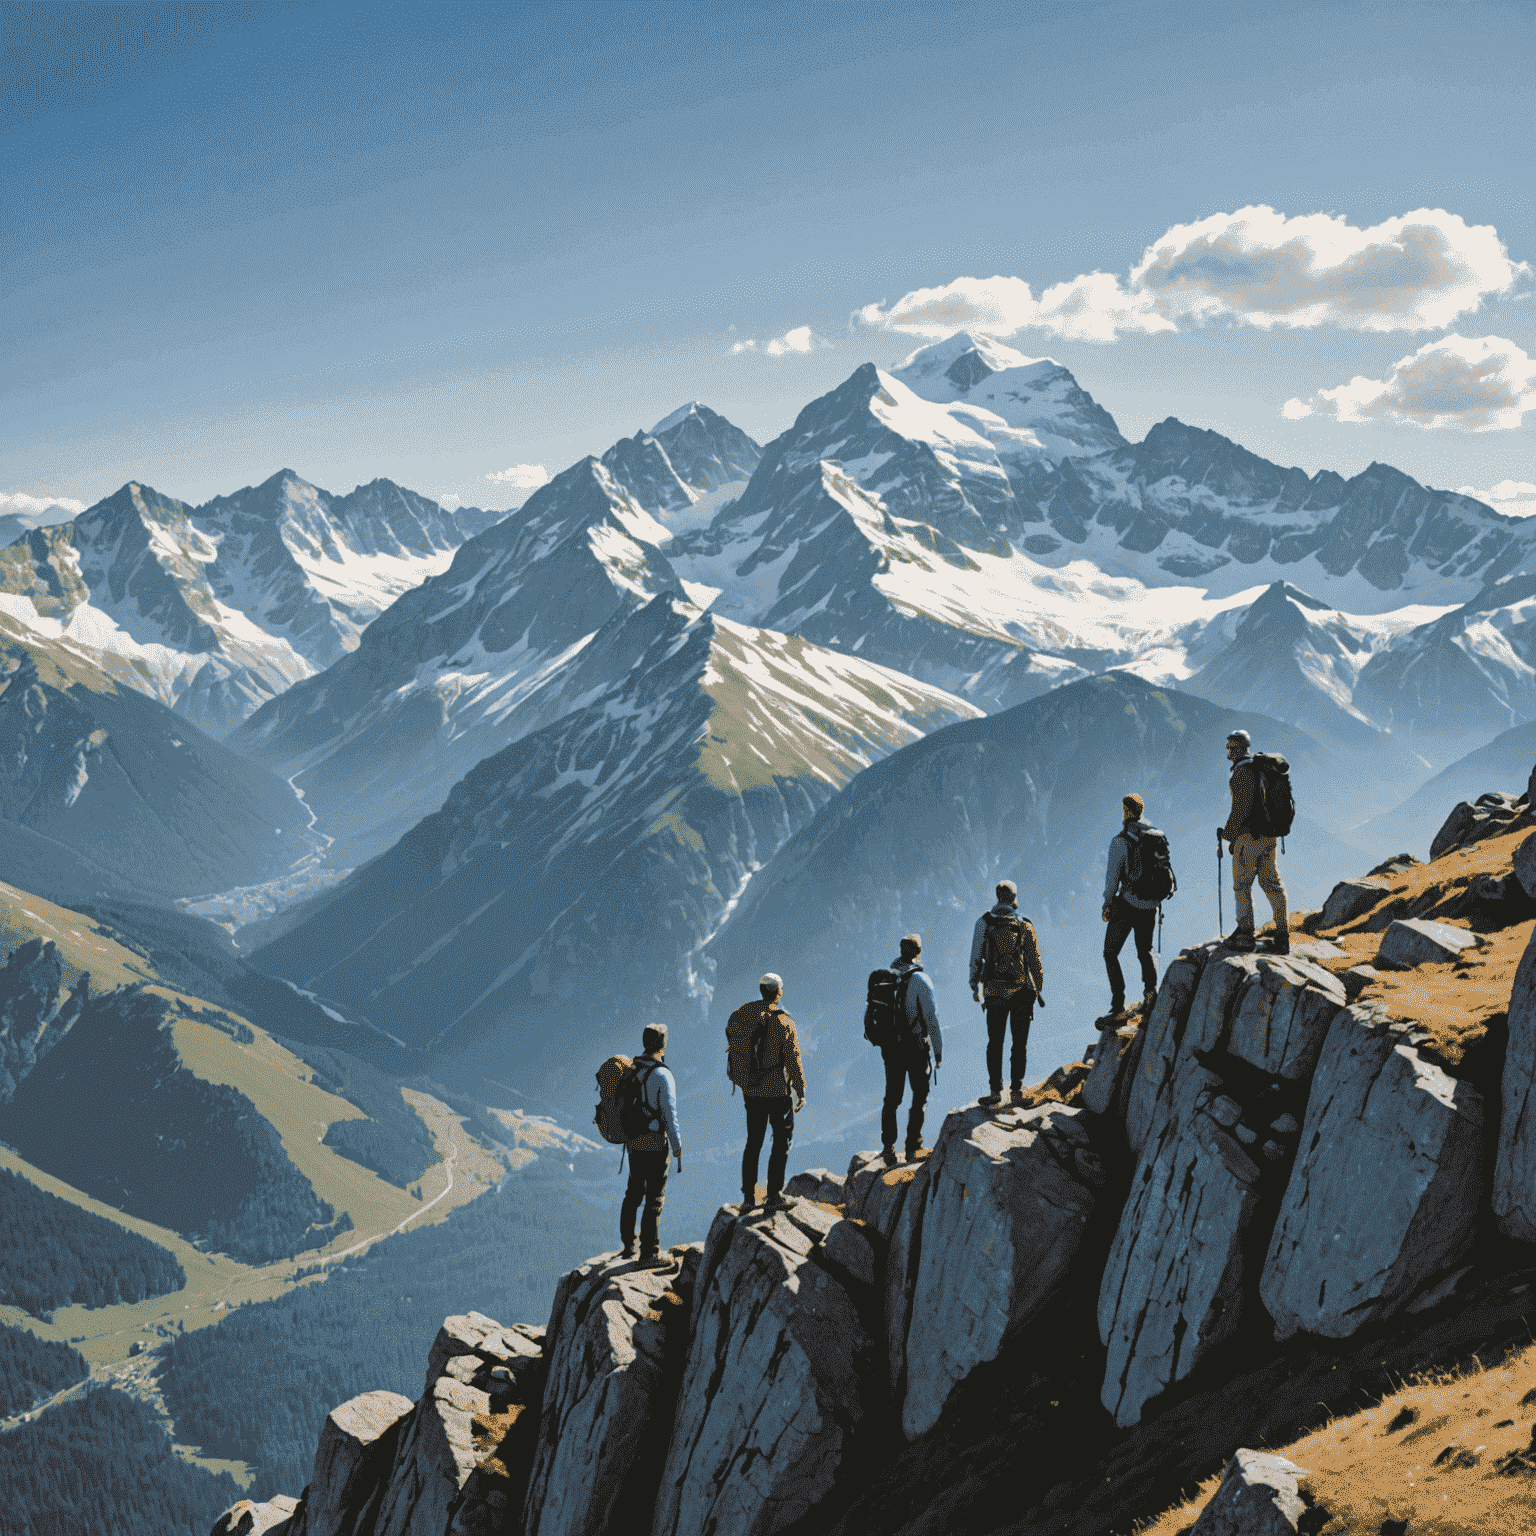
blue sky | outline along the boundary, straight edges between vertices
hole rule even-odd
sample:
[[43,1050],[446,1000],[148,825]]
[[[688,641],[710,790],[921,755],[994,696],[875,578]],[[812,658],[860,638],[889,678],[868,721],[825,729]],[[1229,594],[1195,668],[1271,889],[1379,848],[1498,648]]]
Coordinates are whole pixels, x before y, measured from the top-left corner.
[[[0,0],[5,238],[0,243],[0,492],[90,503],[132,477],[194,502],[290,467],[337,492],[381,474],[428,492],[499,507],[517,498],[508,481],[487,478],[524,463],[554,470],[698,397],[764,440],[864,360],[892,363],[957,312],[1028,354],[1058,357],[1135,439],[1166,415],[1219,430],[1281,463],[1353,473],[1378,458],[1441,487],[1536,483],[1536,299],[1530,91],[1536,34],[1530,5],[759,4],[437,5],[90,5]],[[1379,252],[1428,242],[1421,292],[1380,294]],[[1277,310],[1272,292],[1280,256],[1295,266],[1301,295]],[[1343,289],[1320,269],[1358,247],[1364,275]],[[1167,258],[1137,275],[1149,247]]]

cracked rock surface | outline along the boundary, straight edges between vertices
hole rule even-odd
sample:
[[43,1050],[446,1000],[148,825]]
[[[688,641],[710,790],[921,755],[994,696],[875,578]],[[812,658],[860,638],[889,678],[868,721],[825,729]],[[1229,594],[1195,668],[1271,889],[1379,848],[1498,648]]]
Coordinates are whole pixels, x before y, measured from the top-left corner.
[[1394,920],[1387,929],[1380,944],[1376,960],[1376,966],[1409,968],[1421,964],[1450,962],[1458,958],[1464,950],[1480,947],[1484,941],[1466,929],[1429,919],[1410,918]]
[[[1502,1110],[1493,1184],[1493,1208],[1501,1231],[1521,1241],[1536,1242],[1536,936],[1532,937],[1518,966],[1508,1012],[1509,1034],[1501,1087]],[[1536,843],[1535,835],[1521,849]]]
[[[1126,1097],[1126,1136],[1132,1152],[1139,1155],[1171,1111],[1174,1099],[1182,1089],[1195,1048],[1209,1049],[1219,1034],[1226,1002],[1249,972],[1251,957],[1227,956],[1214,943],[1185,949],[1167,968],[1150,1016],[1143,1025],[1143,1038]],[[1217,1028],[1208,1041],[1203,1037],[1213,1017]]]
[[766,1536],[795,1522],[831,1491],[847,1442],[866,1414],[874,1347],[847,1292],[817,1262],[817,1249],[840,1216],[815,1203],[795,1199],[789,1211],[743,1220],[729,1206],[717,1213],[705,1245],[695,1290],[689,1351],[655,1509],[654,1536]]
[[1229,1053],[1272,1076],[1293,1082],[1303,1082],[1312,1075],[1332,1021],[1347,1001],[1343,985],[1328,971],[1303,959],[1260,959],[1253,967],[1252,979],[1244,984],[1226,1042]]
[[299,1501],[289,1496],[279,1495],[267,1502],[239,1501],[222,1515],[214,1527],[212,1536],[289,1536],[295,1512],[300,1508]]
[[1054,1104],[993,1114],[978,1107],[949,1114],[930,1160],[905,1353],[906,1387],[901,1426],[910,1440],[935,1424],[952,1390],[976,1364],[996,1357],[1005,1331],[1029,1321],[1068,1278],[1102,1178],[1081,1110]]
[[402,1428],[414,1405],[398,1393],[379,1390],[360,1394],[331,1411],[322,1428],[312,1477],[304,1496],[302,1512],[286,1536],[368,1536],[393,1465]]
[[[653,1418],[670,1418],[673,1405],[666,1393],[665,1325],[655,1306],[678,1279],[678,1271],[642,1270],[610,1253],[563,1275],[555,1295],[547,1336],[552,1341],[537,1449],[528,1488],[524,1525],[527,1536],[593,1536],[606,1531],[632,1500],[637,1458]],[[647,1510],[654,1493],[653,1474],[643,1499]]]
[[407,1419],[374,1527],[374,1536],[447,1536],[458,1524],[452,1519],[459,1506],[461,1493],[477,1465],[473,1420],[489,1411],[489,1395],[445,1373],[437,1378]]
[[1420,1058],[1381,1004],[1357,1004],[1336,1017],[1312,1083],[1300,1145],[1265,1263],[1259,1292],[1282,1340],[1299,1331],[1340,1339],[1395,1312],[1455,1266],[1471,1244],[1484,1189],[1482,1100],[1476,1090]]
[[1299,1490],[1299,1481],[1309,1473],[1279,1455],[1240,1448],[1229,1462],[1220,1485],[1193,1527],[1190,1536],[1296,1536],[1306,1509]]
[[1144,1039],[1145,1031],[1137,1028],[1116,1029],[1107,1027],[1100,1034],[1091,1071],[1082,1086],[1081,1101],[1084,1108],[1097,1115],[1107,1115],[1123,1108],[1135,1062],[1139,1057],[1138,1043]]

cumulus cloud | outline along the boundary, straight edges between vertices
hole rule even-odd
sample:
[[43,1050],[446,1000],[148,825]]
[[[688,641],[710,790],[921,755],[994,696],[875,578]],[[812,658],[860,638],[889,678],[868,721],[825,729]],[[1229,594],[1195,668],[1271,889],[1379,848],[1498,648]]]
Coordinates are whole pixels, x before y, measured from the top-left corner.
[[86,509],[86,503],[75,499],[63,497],[41,497],[18,491],[0,491],[0,514],[22,514],[43,512],[52,507],[61,509],[72,514],[78,514]]
[[1471,497],[1482,502],[1507,515],[1523,517],[1536,515],[1536,483],[1506,479],[1485,490],[1469,485],[1458,487],[1459,494]]
[[449,511],[455,511],[463,505],[463,497],[456,493],[445,493],[437,498],[440,506]]
[[755,339],[746,339],[734,342],[730,348],[733,355],[752,352],[760,352],[766,355],[776,357],[799,353],[803,354],[832,344],[815,335],[807,324],[789,330],[783,336],[760,343]]
[[1099,271],[1050,286],[1036,298],[1030,284],[1018,277],[960,278],[939,287],[914,290],[891,304],[870,304],[855,312],[855,322],[935,339],[966,328],[1002,337],[1032,327],[1064,338],[1110,341],[1120,334],[1177,330],[1181,324],[1228,319],[1265,328],[1330,325],[1359,330],[1442,329],[1492,295],[1511,293],[1532,272],[1529,263],[1513,262],[1493,226],[1474,226],[1443,210],[1422,209],[1363,229],[1327,213],[1291,217],[1266,206],[1251,206],[1171,228],[1147,249],[1124,277]]
[[510,487],[519,490],[535,490],[549,481],[549,474],[542,464],[517,464],[501,471],[489,473],[485,478],[493,483]]
[[1281,410],[1292,421],[1315,414],[1350,423],[1377,421],[1411,424],[1428,429],[1457,428],[1482,432],[1520,427],[1525,411],[1536,411],[1536,362],[1512,341],[1496,337],[1468,338],[1452,333],[1397,361],[1385,381],[1356,376],[1347,384],[1319,391],[1308,401],[1289,399]]

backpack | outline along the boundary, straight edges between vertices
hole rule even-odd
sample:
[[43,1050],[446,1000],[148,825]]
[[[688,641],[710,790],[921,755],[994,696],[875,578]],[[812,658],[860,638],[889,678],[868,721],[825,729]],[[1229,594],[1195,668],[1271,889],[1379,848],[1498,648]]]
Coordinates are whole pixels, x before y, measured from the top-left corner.
[[741,1025],[734,1026],[729,1021],[726,1030],[728,1046],[727,1059],[727,1076],[730,1081],[745,1091],[753,1081],[773,1070],[778,1064],[773,1055],[769,1034],[769,1026],[783,1014],[775,1005],[747,1035],[743,1036]]
[[877,969],[868,975],[864,1035],[870,1043],[881,1049],[896,1044],[906,1036],[905,1014],[908,986],[915,969],[898,974],[890,969]]
[[983,953],[982,979],[986,988],[1000,996],[1011,993],[1031,984],[1025,963],[1023,942],[1024,920],[1018,915],[1002,915],[990,911],[983,916],[986,926]]
[[645,1089],[656,1068],[656,1063],[635,1062],[625,1069],[618,1085],[616,1094],[619,1126],[626,1142],[661,1129],[660,1121],[645,1098]]
[[630,1058],[616,1055],[609,1058],[597,1069],[596,1077],[600,1098],[593,1120],[604,1140],[621,1145],[627,1139],[620,1120],[619,1092],[621,1084],[633,1065]]
[[769,1045],[769,1026],[777,1016],[776,1010],[767,1014],[762,1022],[753,1032],[747,1054],[748,1068],[751,1078],[763,1077],[775,1064],[770,1058]]
[[1263,835],[1282,837],[1288,836],[1294,822],[1295,810],[1287,760],[1281,754],[1252,754],[1251,760],[1256,770],[1258,817]]
[[1131,893],[1140,899],[1161,903],[1177,891],[1177,882],[1171,867],[1170,845],[1165,834],[1154,827],[1143,827],[1136,836],[1126,835],[1128,850],[1125,879]]

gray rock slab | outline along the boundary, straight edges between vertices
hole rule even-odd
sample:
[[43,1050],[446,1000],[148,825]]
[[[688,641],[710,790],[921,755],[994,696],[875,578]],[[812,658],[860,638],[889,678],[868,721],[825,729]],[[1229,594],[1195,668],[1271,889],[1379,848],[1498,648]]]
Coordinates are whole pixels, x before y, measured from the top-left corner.
[[654,1497],[654,1465],[649,1476],[637,1466],[651,1421],[670,1418],[673,1407],[665,1372],[665,1327],[655,1307],[676,1277],[675,1272],[638,1269],[631,1261],[595,1259],[560,1278],[547,1331],[549,1372],[543,1395],[540,1430],[524,1507],[525,1536],[592,1536],[610,1529],[619,1516],[632,1517],[636,1480],[644,1483],[644,1505]]
[[1513,867],[1515,878],[1527,896],[1536,899],[1536,833],[1524,839],[1516,848],[1513,858]]
[[1244,1280],[1245,1234],[1259,1207],[1257,1167],[1234,1138],[1203,1114],[1191,1114],[1185,1121],[1165,1120],[1155,1141],[1143,1150],[1103,1273],[1098,1306],[1099,1335],[1109,1351],[1100,1399],[1122,1428],[1138,1423],[1145,1403],[1190,1372],[1208,1352],[1231,1334],[1240,1322]]
[[[720,1210],[711,1226],[697,1280],[689,1351],[654,1512],[653,1536],[691,1536],[706,1529],[718,1536],[766,1536],[799,1520],[829,1493],[847,1444],[866,1416],[867,1372],[874,1347],[846,1290],[814,1260],[814,1251],[838,1217],[801,1200],[794,1211],[765,1220],[741,1220],[731,1207]],[[832,1219],[827,1228],[816,1225],[817,1212]]]
[[1381,974],[1371,965],[1363,964],[1349,968],[1340,979],[1343,985],[1347,999],[1351,1002],[1355,1001],[1367,988],[1379,979]]
[[439,1376],[405,1422],[390,1476],[371,1536],[447,1536],[453,1529],[453,1515],[461,1493],[478,1463],[473,1430],[475,1417],[489,1412],[489,1395],[446,1374]]
[[1338,928],[1362,916],[1379,903],[1391,888],[1391,883],[1377,876],[1341,881],[1333,889],[1323,906],[1317,925],[1323,928]]
[[1485,1190],[1482,1099],[1476,1090],[1420,1058],[1379,1006],[1364,1004],[1337,1015],[1313,1080],[1297,1158],[1290,1175],[1260,1282],[1260,1296],[1282,1340],[1299,1331],[1335,1338],[1348,1337],[1365,1325],[1391,1316],[1434,1279],[1454,1268],[1470,1246]]
[[332,1410],[321,1430],[312,1477],[306,1491],[302,1521],[298,1528],[306,1536],[367,1536],[392,1469],[403,1427],[414,1405],[398,1393],[378,1390],[358,1395]]
[[846,1215],[863,1219],[865,1203],[873,1186],[889,1170],[880,1152],[876,1150],[856,1153],[851,1160],[844,1181],[844,1210]]
[[279,1495],[268,1501],[259,1503],[247,1500],[240,1501],[223,1514],[213,1528],[212,1536],[288,1536],[300,1502],[291,1496]]
[[1232,1054],[1272,1076],[1299,1083],[1311,1077],[1333,1018],[1347,1003],[1344,985],[1329,972],[1303,958],[1256,957],[1252,977],[1243,984],[1227,1037],[1226,1048]]
[[1427,919],[1399,919],[1392,922],[1382,938],[1376,961],[1378,967],[1408,968],[1421,964],[1453,961],[1466,951],[1481,947],[1484,941],[1477,935],[1461,928]]
[[882,1313],[885,1329],[886,1371],[888,1388],[895,1399],[904,1391],[905,1377],[906,1341],[910,1321],[912,1298],[919,1265],[921,1224],[927,1197],[930,1159],[912,1167],[904,1180],[905,1192],[889,1238],[882,1278]]
[[1240,1448],[1229,1462],[1220,1485],[1191,1530],[1191,1536],[1296,1536],[1306,1508],[1300,1494],[1299,1481],[1310,1474],[1279,1455]]
[[528,1373],[540,1373],[544,1367],[544,1329],[522,1324],[506,1327],[477,1311],[446,1318],[431,1346],[423,1392],[429,1392],[433,1383],[454,1357],[469,1356],[489,1367],[504,1366],[515,1381]]
[[949,1114],[931,1158],[905,1353],[906,1389],[902,1410],[903,1431],[912,1439],[936,1422],[952,1390],[976,1364],[996,1357],[1005,1331],[1031,1319],[1068,1278],[1095,1201],[1096,1180],[1101,1176],[1081,1110],[1055,1104],[992,1115],[978,1109]]
[[822,1253],[825,1260],[860,1284],[874,1286],[877,1276],[876,1254],[863,1223],[844,1219],[832,1227],[822,1244]]
[[1093,1069],[1083,1085],[1081,1098],[1082,1106],[1097,1115],[1106,1115],[1113,1112],[1121,1096],[1121,1087],[1132,1045],[1138,1032],[1134,1027],[1125,1030],[1107,1029],[1101,1032],[1094,1056]]
[[[1166,969],[1151,1015],[1142,1028],[1142,1040],[1126,1097],[1125,1122],[1127,1140],[1133,1153],[1139,1153],[1167,1113],[1172,1096],[1179,1087],[1196,1045],[1203,1045],[1195,1019],[1197,999],[1202,1003],[1197,1016],[1208,1021],[1211,1012],[1206,994],[1215,986],[1225,999],[1235,994],[1246,972],[1241,957],[1228,956],[1213,943],[1184,950]],[[1216,1009],[1218,1027],[1222,1021],[1222,1007]]]
[[1501,1084],[1501,1118],[1493,1178],[1492,1201],[1496,1221],[1503,1232],[1523,1242],[1536,1242],[1536,935],[1532,938],[1521,959],[1513,986],[1508,1011],[1509,1033]]
[[805,1198],[829,1204],[843,1204],[845,1176],[825,1169],[811,1169],[794,1176],[786,1182],[785,1193],[792,1197]]

